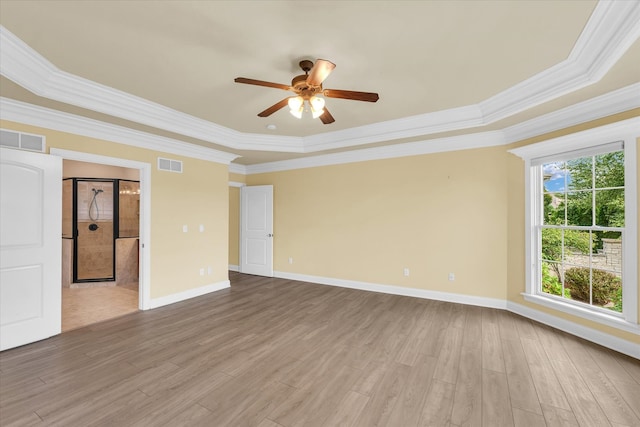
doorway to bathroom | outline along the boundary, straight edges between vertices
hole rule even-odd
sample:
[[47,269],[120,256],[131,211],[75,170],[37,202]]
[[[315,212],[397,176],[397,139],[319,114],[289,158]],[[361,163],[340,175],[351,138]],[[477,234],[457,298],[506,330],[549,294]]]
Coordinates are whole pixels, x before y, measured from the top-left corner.
[[136,169],[64,159],[63,163],[62,268],[62,332],[67,331],[137,311],[139,307],[140,278],[140,171]]

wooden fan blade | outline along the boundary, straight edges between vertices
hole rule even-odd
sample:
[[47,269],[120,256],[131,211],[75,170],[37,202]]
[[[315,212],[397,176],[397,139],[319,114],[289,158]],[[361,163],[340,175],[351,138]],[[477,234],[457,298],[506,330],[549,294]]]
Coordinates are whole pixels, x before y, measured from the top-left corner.
[[318,59],[310,71],[308,76],[306,82],[308,86],[320,86],[325,79],[326,79],[336,66],[335,64],[329,61],[321,59]]
[[240,77],[234,78],[234,82],[261,86],[270,87],[278,89],[288,90],[292,90],[294,89],[290,86],[282,84],[252,79]]
[[324,113],[321,115],[319,117],[323,124],[329,124],[334,122],[335,120],[326,107],[324,109]]
[[258,114],[259,117],[267,117],[284,107],[287,106],[289,98],[286,98],[266,109]]
[[363,92],[342,90],[330,89],[326,89],[322,92],[326,97],[335,98],[347,99],[354,100],[371,102],[375,102],[379,99],[379,95],[376,93]]

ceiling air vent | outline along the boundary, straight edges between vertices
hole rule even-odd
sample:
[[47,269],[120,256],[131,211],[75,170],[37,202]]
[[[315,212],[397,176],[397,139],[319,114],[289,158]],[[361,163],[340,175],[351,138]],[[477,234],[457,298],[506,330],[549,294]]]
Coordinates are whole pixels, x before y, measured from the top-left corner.
[[25,150],[40,152],[45,152],[45,136],[23,133],[4,129],[0,129],[0,146]]
[[182,173],[183,169],[182,161],[175,160],[163,158],[158,157],[158,169],[173,172]]

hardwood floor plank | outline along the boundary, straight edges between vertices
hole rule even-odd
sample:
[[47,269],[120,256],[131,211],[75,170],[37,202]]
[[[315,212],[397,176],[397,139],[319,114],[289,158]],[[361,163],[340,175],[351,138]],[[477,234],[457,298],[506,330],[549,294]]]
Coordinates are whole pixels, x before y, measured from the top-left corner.
[[390,366],[387,367],[385,375],[377,384],[369,398],[368,402],[361,414],[353,425],[365,427],[369,426],[386,425],[392,412],[400,397],[409,379],[409,375],[411,371],[411,367],[395,362],[390,362]]
[[451,420],[453,424],[461,426],[482,426],[482,355],[478,350],[470,346],[463,346],[461,353],[458,378],[455,387],[454,397]]
[[166,424],[175,427],[202,425],[201,426],[216,424],[216,420],[213,414],[205,408],[197,404],[193,404],[175,417],[169,420]]
[[546,423],[548,427],[574,427],[579,426],[578,422],[575,417],[572,411],[560,408],[555,407],[545,404],[541,404]]
[[545,351],[550,360],[570,361],[571,360],[565,349],[561,344],[558,337],[559,332],[545,325],[539,324],[534,324],[534,328],[538,336],[538,340]]
[[285,427],[280,424],[273,422],[273,421],[266,418],[264,419],[263,419],[257,427]]
[[523,347],[540,404],[545,404],[550,406],[567,410],[572,410],[562,388],[546,354],[537,340],[521,339],[521,343]]
[[614,385],[604,372],[599,369],[594,369],[589,366],[582,366],[579,372],[583,380],[585,381],[596,400],[610,422],[626,425],[636,425],[640,426],[640,418],[634,414],[633,410],[629,406],[617,390]]
[[502,342],[508,384],[512,407],[521,409],[525,411],[537,414],[542,415],[542,411],[537,396],[535,387],[521,343],[520,339],[504,339]]
[[421,354],[415,365],[410,370],[408,379],[405,386],[402,390],[388,418],[387,426],[414,426],[418,424],[424,404],[437,363],[437,359],[427,355]]
[[487,309],[483,311],[482,318],[482,356],[483,369],[489,369],[498,372],[504,373],[505,371],[504,360],[497,316],[493,309]]
[[[588,343],[584,345],[601,370],[614,382],[626,382],[638,384],[633,375],[629,375],[629,370],[637,373],[638,369],[640,369],[640,362],[638,362],[639,368],[635,370],[631,369],[628,370],[619,363],[620,357],[616,352],[597,345],[592,343]],[[624,357],[625,361],[629,358]]]
[[575,367],[570,361],[556,360],[551,360],[551,365],[556,373],[569,403],[579,424],[587,426],[608,426],[609,422],[599,405]]
[[353,391],[349,391],[343,400],[335,410],[334,414],[329,417],[325,424],[326,426],[347,427],[353,426],[367,404],[369,400],[369,397]]
[[443,344],[440,352],[438,356],[438,360],[433,378],[439,380],[455,384],[459,369],[460,354],[462,345],[463,330],[458,328],[450,327],[446,329]]
[[513,408],[513,412],[514,424],[515,427],[546,427],[547,424],[543,415],[534,413],[517,408]]
[[420,426],[444,426],[450,424],[451,412],[454,393],[454,385],[450,383],[437,380],[433,380],[428,391],[418,424]]
[[514,422],[512,412],[506,374],[487,369],[482,369],[482,425],[495,427],[504,426],[513,426]]
[[286,426],[321,426],[333,413],[333,409],[342,401],[353,386],[362,372],[346,366],[338,368],[322,382],[309,385],[302,389],[295,389],[286,400],[265,417]]
[[635,413],[636,417],[640,418],[640,385],[636,384],[623,382],[615,383],[615,387],[628,405]]

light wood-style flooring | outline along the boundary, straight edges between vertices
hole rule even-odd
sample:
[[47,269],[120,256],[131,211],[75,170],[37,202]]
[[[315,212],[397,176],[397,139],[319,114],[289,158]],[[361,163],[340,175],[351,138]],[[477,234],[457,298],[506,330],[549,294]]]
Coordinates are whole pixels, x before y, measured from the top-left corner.
[[62,334],[47,340],[0,353],[0,425],[121,426],[392,426],[396,427],[423,426],[640,426],[640,361],[633,359],[518,316],[499,310],[231,273],[231,288],[173,305],[129,315]]

